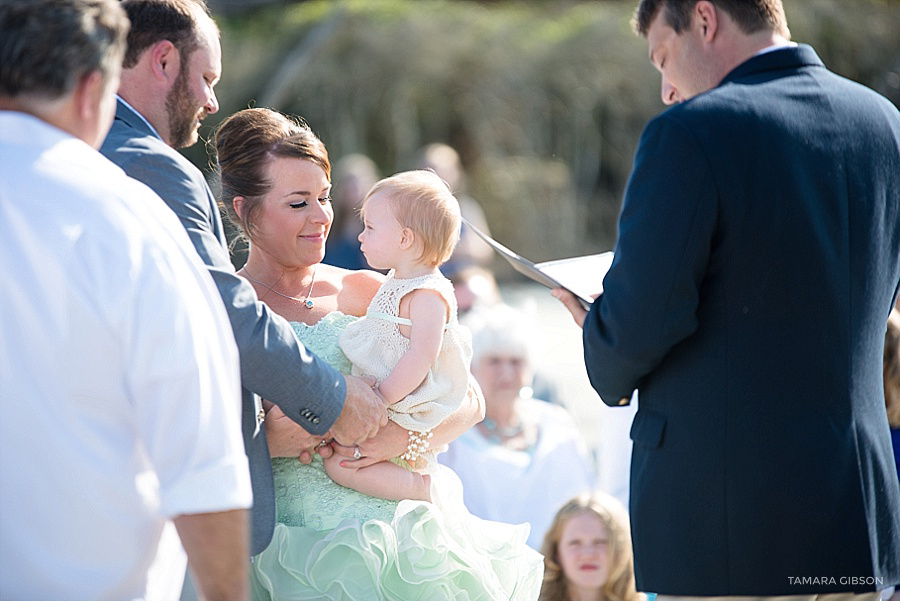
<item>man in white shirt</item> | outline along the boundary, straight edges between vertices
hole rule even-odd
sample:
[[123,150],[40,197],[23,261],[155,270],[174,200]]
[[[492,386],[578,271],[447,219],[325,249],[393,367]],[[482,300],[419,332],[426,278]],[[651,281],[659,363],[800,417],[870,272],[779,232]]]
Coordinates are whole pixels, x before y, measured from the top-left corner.
[[172,519],[186,551],[202,596],[211,599],[246,599],[247,509],[252,502],[246,455],[241,440],[237,350],[221,300],[178,221],[149,188],[131,178],[95,151],[111,125],[128,21],[117,0],[0,0],[0,402],[0,599],[143,599],[147,592],[147,572],[156,555],[164,523]]

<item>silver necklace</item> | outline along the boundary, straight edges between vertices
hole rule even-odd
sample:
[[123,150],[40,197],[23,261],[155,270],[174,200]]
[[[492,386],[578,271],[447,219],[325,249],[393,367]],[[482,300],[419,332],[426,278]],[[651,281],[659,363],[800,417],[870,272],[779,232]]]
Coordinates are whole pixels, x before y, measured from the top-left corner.
[[284,294],[276,290],[271,286],[250,276],[248,271],[245,266],[244,270],[247,279],[266,288],[277,295],[303,304],[307,309],[311,309],[315,306],[313,301],[310,299],[315,281],[316,273],[316,269],[314,269],[308,291],[304,299]]
[[500,426],[492,419],[485,417],[481,423],[482,427],[486,430],[491,438],[499,442],[503,440],[515,437],[521,435],[524,429],[522,421],[520,419],[516,425],[506,427]]

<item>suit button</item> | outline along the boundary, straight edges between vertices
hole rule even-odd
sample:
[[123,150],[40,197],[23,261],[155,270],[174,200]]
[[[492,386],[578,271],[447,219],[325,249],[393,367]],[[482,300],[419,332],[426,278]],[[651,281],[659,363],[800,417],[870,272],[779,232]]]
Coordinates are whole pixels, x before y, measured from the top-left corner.
[[316,425],[320,423],[320,418],[316,416],[310,419],[310,422]]

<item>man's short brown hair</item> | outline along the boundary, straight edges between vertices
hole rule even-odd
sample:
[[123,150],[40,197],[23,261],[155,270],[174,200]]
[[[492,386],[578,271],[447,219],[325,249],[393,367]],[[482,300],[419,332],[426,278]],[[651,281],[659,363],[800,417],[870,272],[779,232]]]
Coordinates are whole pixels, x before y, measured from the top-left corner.
[[[728,14],[745,34],[751,34],[766,29],[770,29],[789,39],[790,35],[781,0],[708,0],[714,5]],[[664,16],[666,24],[679,34],[689,27],[693,9],[699,0],[641,0],[636,8],[632,23],[634,31],[645,38],[651,24],[661,10],[665,11]]]
[[185,64],[188,56],[198,47],[200,38],[200,25],[199,18],[203,15],[210,16],[208,8],[202,0],[123,0],[121,4],[127,13],[132,25],[127,40],[127,48],[123,65],[127,69],[135,66],[146,49],[163,40],[168,40],[178,49],[182,56],[182,63]]

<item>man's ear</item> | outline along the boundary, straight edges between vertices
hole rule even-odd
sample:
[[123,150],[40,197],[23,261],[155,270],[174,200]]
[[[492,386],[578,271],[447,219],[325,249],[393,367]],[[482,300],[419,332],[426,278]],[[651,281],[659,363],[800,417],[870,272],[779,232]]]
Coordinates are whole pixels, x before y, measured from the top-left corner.
[[719,22],[719,14],[714,4],[708,0],[699,0],[695,6],[693,16],[695,20],[697,28],[701,32],[703,41],[707,43],[713,41],[718,30]]
[[76,104],[76,108],[79,118],[84,121],[88,121],[96,119],[101,109],[102,102],[109,91],[106,80],[99,70],[95,70],[82,76],[74,91],[74,97]]
[[110,122],[102,123],[101,119],[107,117],[103,112],[104,108],[110,100],[109,96],[113,93],[109,82],[98,69],[82,76],[73,92],[69,106],[69,115],[71,115],[71,127],[69,131],[95,148],[99,147],[108,132]]
[[154,76],[165,81],[173,82],[180,72],[181,62],[180,52],[176,46],[169,40],[161,40],[149,48],[146,52],[148,54],[150,63],[150,69]]

